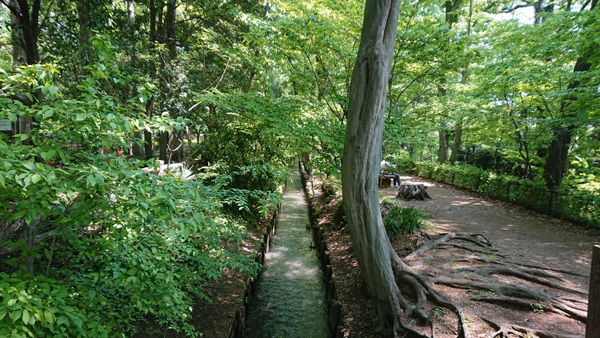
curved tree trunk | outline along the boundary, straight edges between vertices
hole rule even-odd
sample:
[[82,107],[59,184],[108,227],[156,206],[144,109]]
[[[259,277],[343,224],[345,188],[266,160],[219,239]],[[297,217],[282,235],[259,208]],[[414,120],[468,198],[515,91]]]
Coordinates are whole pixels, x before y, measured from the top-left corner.
[[380,167],[383,126],[386,104],[386,85],[388,81],[397,27],[400,0],[367,0],[365,10],[360,46],[352,77],[349,95],[348,121],[345,139],[342,174],[343,199],[355,254],[377,312],[378,331],[388,333],[396,331],[402,311],[399,306],[401,294],[395,281],[393,267],[395,261],[400,261],[390,244],[383,225],[380,211],[378,189],[378,175]]
[[[456,311],[459,317],[459,337],[470,338],[462,311],[438,292],[433,284],[421,276],[400,259],[391,245],[384,228],[380,210],[378,188],[378,177],[382,153],[383,123],[386,106],[386,86],[389,78],[391,63],[395,40],[400,0],[367,0],[366,4],[360,45],[351,80],[347,124],[342,165],[342,181],[343,201],[355,255],[376,311],[375,323],[377,332],[398,337],[410,332],[412,337],[426,337],[410,327],[406,318],[416,318],[428,323],[430,316],[423,310],[428,298],[440,305]],[[400,290],[400,286],[407,287],[413,291],[414,302],[408,302]]]

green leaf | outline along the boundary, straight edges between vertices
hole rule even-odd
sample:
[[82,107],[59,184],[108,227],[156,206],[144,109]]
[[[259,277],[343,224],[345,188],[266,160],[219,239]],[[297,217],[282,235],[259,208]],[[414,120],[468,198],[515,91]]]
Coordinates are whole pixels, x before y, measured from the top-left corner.
[[40,175],[36,173],[37,174],[34,174],[31,178],[31,182],[34,184],[40,181],[42,177],[40,176],[42,175]]
[[199,223],[203,223],[204,222],[203,215],[197,212],[194,212],[193,214],[193,218]]
[[21,318],[22,314],[22,310],[16,310],[10,313],[10,317],[13,321],[13,323],[17,321],[17,320]]
[[57,87],[53,86],[49,86],[48,89],[48,91],[51,95],[52,96],[56,95],[58,91]]
[[69,326],[70,322],[68,318],[65,316],[59,316],[56,321],[59,326],[63,324],[65,324],[65,326]]
[[82,327],[83,323],[82,319],[78,317],[74,317],[73,319],[72,317],[74,324],[78,327]]
[[30,318],[29,311],[26,309],[25,309],[22,314],[22,318],[23,322],[27,325],[29,322]]
[[44,312],[44,317],[48,323],[53,324],[55,320],[55,318],[52,312],[48,310],[47,310],[45,311]]
[[92,187],[96,185],[96,180],[94,176],[95,175],[88,175],[87,178],[86,183],[87,181],[88,186],[92,186]]
[[186,238],[188,237],[190,233],[190,229],[189,228],[186,224],[182,224],[180,228],[181,234],[184,238]]

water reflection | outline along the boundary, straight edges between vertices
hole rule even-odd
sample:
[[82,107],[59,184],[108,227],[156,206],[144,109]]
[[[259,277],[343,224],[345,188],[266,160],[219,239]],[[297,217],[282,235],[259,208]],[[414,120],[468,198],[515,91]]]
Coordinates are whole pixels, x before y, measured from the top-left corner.
[[322,272],[316,251],[310,248],[313,244],[311,233],[305,227],[308,221],[306,203],[300,189],[300,181],[297,173],[289,179],[284,198],[284,202],[276,235],[273,240],[273,245],[270,251],[266,256],[261,278],[257,284],[256,294],[251,300],[247,315],[245,337],[328,337],[325,297]]

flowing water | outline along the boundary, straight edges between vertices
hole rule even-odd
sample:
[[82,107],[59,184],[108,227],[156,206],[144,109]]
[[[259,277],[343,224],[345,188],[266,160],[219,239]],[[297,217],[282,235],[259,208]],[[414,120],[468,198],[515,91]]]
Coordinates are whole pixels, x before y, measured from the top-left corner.
[[307,230],[308,218],[307,204],[302,192],[299,174],[297,173],[289,177],[276,234],[273,239],[270,251],[266,256],[262,274],[257,284],[256,294],[251,299],[247,313],[244,337],[258,338],[271,337],[328,337],[327,318],[323,274],[314,245],[311,232]]

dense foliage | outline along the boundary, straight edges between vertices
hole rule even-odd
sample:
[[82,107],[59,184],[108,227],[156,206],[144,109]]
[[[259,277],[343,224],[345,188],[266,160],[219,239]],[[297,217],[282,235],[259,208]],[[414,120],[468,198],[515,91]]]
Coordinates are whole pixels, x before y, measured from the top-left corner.
[[412,234],[424,228],[426,225],[425,219],[432,216],[414,207],[407,207],[403,208],[398,206],[392,206],[390,210],[383,216],[383,223],[388,237],[391,241],[396,237],[398,233],[403,232],[407,234]]
[[[360,37],[364,1],[235,0],[218,2],[202,0],[86,1],[0,0],[0,120],[13,129],[0,133],[0,289],[0,336],[132,336],[140,326],[173,328],[198,335],[188,323],[193,299],[208,299],[202,290],[227,267],[252,277],[257,266],[239,251],[239,242],[276,206],[291,158],[302,158],[310,174],[327,176],[325,190],[338,190],[350,81]],[[414,0],[402,3],[388,96],[383,153],[405,170],[599,228],[599,161],[600,14],[595,1],[535,2]],[[159,161],[185,163],[185,169],[158,176]]]

